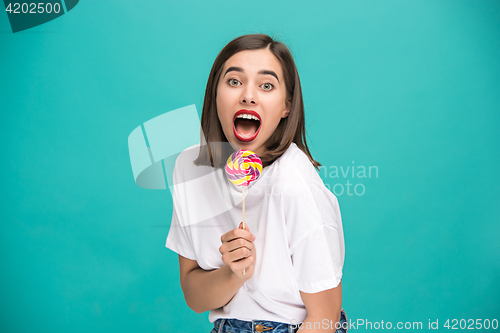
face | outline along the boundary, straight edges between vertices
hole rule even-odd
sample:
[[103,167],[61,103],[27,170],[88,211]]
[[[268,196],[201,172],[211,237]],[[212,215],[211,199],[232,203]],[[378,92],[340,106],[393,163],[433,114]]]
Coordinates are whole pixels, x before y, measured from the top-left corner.
[[224,134],[235,150],[248,149],[260,156],[265,152],[265,143],[271,136],[282,118],[286,118],[290,110],[291,100],[287,100],[282,67],[279,61],[270,50],[266,49],[248,50],[239,52],[228,59],[224,65],[218,84],[216,102],[218,115]]

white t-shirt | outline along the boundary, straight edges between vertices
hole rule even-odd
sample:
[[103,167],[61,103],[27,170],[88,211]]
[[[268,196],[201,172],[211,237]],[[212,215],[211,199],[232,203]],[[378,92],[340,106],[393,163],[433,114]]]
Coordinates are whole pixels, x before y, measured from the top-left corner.
[[[325,185],[305,153],[293,142],[285,153],[264,169],[260,177],[245,189],[245,221],[251,233],[255,235],[256,260],[254,274],[239,290],[227,305],[209,312],[209,319],[212,323],[219,318],[234,318],[247,321],[266,320],[295,324],[303,321],[308,314],[298,291],[314,293],[337,287],[341,280],[345,249],[341,217],[337,198]],[[195,260],[203,270],[214,270],[224,265],[219,249],[222,235],[238,226],[242,220],[242,188],[231,183],[225,175],[225,170],[195,165],[191,162],[198,156],[199,145],[194,145],[179,155],[174,169],[173,214],[171,226],[166,241],[166,247],[186,258]]]

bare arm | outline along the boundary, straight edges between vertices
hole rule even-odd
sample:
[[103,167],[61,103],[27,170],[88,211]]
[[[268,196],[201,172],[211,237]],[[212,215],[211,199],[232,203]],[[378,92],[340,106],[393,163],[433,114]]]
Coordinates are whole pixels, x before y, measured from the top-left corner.
[[[224,265],[217,269],[209,271],[204,270],[198,265],[196,261],[185,258],[179,255],[180,277],[181,285],[187,305],[195,312],[200,313],[222,307],[229,303],[244,282],[253,276],[255,257],[255,249],[253,244],[254,236],[249,232],[248,225],[246,229],[234,229],[225,234],[221,238],[222,245],[219,249]],[[243,270],[247,271],[243,275]]]
[[200,313],[221,307],[227,304],[234,296],[245,281],[236,277],[227,264],[218,269],[210,271],[206,271],[199,267],[196,261],[185,258],[179,255],[179,261],[181,277],[181,285],[187,305],[196,312]]
[[334,333],[336,330],[335,323],[339,323],[342,304],[342,287],[341,283],[335,288],[316,293],[305,293],[300,290],[300,294],[307,311],[307,315],[301,327],[297,332],[299,333],[330,332]]

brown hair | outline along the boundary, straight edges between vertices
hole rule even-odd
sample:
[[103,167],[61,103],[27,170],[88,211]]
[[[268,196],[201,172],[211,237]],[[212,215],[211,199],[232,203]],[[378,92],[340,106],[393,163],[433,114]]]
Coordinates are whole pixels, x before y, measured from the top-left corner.
[[282,66],[287,94],[287,99],[292,98],[290,112],[286,118],[282,118],[276,129],[266,143],[266,152],[260,157],[264,167],[270,165],[286,151],[293,142],[307,155],[314,167],[319,170],[320,163],[313,159],[307,146],[305,134],[305,121],[303,100],[299,77],[294,60],[288,48],[283,44],[264,34],[251,34],[238,37],[227,44],[218,55],[212,67],[207,83],[201,121],[201,144],[198,158],[193,162],[197,165],[205,165],[220,168],[224,167],[227,159],[234,151],[230,144],[210,144],[220,142],[228,142],[218,118],[216,102],[216,94],[220,76],[226,61],[236,53],[246,50],[255,50],[267,48],[276,56]]

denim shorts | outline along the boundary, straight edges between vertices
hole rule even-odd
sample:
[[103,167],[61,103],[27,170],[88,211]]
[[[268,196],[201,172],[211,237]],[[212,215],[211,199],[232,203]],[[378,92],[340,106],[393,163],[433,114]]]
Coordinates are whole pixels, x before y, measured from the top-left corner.
[[[210,333],[258,333],[262,332],[269,333],[293,333],[297,332],[299,328],[299,324],[290,324],[278,322],[261,320],[245,321],[235,319],[221,318],[214,321],[214,327]],[[341,310],[340,324],[335,333],[347,333],[349,322],[344,309]]]

